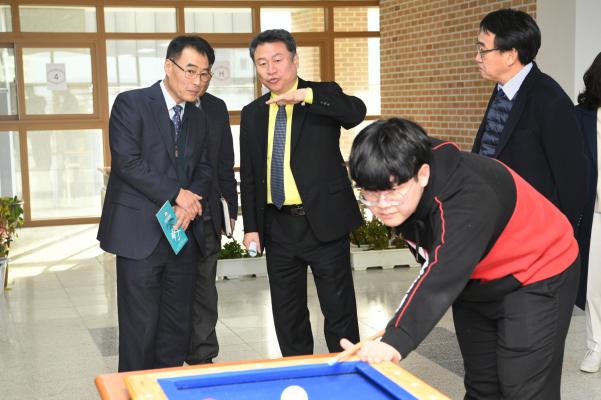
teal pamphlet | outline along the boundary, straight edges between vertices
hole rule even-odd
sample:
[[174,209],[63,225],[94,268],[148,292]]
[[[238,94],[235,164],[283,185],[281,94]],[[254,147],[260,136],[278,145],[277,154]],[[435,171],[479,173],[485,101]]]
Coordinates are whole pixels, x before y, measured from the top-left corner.
[[177,255],[187,242],[188,238],[185,232],[181,227],[176,230],[172,229],[177,220],[174,210],[169,201],[166,201],[156,214],[156,216],[167,239],[176,255]]

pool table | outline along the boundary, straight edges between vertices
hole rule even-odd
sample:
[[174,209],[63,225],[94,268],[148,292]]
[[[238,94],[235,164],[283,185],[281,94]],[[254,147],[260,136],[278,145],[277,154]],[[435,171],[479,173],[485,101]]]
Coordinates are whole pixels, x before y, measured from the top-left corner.
[[441,400],[448,398],[397,365],[390,363],[371,365],[360,361],[355,358],[329,366],[327,361],[334,355],[289,357],[281,359],[237,362],[101,375],[96,378],[96,385],[103,400],[147,399],[168,400],[234,400],[238,399],[251,400],[280,400],[281,393],[289,386],[301,386],[306,392],[309,400],[364,399],[374,400],[385,399],[411,400],[416,399]]

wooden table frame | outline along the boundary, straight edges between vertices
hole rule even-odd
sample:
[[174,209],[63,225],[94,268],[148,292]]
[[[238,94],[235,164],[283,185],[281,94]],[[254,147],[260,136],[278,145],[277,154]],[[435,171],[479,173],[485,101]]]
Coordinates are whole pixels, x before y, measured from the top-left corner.
[[[102,400],[132,400],[127,386],[133,387],[134,393],[138,389],[140,380],[144,379],[141,375],[157,375],[163,377],[179,375],[187,375],[232,371],[243,369],[254,369],[303,364],[311,364],[326,363],[335,355],[329,354],[288,357],[284,358],[267,360],[253,360],[189,366],[129,372],[105,374],[96,377],[95,382]],[[394,364],[390,363],[382,363],[373,366],[419,399],[449,400],[450,399],[415,376]]]

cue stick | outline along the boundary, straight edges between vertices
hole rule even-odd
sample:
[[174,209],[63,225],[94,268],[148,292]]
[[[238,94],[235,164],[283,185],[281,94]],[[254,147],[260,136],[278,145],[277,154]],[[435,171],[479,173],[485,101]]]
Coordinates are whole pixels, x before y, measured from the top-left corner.
[[[338,362],[343,360],[353,355],[360,350],[363,345],[366,341],[360,341],[351,347],[345,350],[329,360],[327,365],[331,366]],[[383,336],[386,330],[380,330],[371,336],[367,338],[368,341],[375,340]]]

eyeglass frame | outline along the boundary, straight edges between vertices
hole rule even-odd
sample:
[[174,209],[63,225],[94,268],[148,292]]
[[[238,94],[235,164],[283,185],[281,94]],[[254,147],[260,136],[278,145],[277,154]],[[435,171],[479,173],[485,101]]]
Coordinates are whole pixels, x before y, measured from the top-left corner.
[[[167,59],[172,62],[175,65],[181,70],[184,72],[184,75],[186,79],[190,79],[191,80],[196,78],[197,76],[203,82],[208,82],[210,81],[212,77],[212,73],[209,71],[203,71],[196,73],[194,71],[182,68],[179,64],[176,63],[174,59],[170,58]],[[203,76],[208,76],[208,78],[203,78]]]
[[366,206],[371,207],[379,206],[384,201],[382,207],[386,207],[401,206],[406,200],[407,196],[411,190],[415,183],[417,183],[417,179],[412,179],[413,183],[404,193],[398,193],[397,195],[399,198],[395,200],[389,200],[389,196],[394,194],[399,188],[399,186],[386,191],[382,191],[378,192],[378,197],[377,201],[369,200],[365,198],[365,190],[361,188],[359,195],[359,201]]
[[479,43],[477,43],[475,44],[476,48],[476,51],[480,58],[484,58],[485,55],[491,52],[496,51],[502,51],[502,49],[497,48],[487,49],[483,49]]

